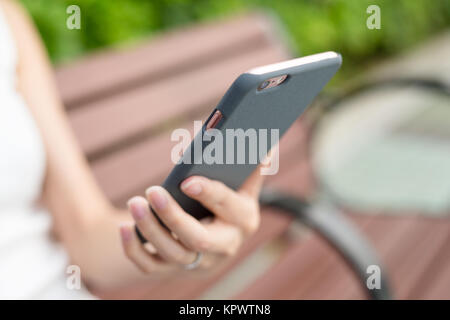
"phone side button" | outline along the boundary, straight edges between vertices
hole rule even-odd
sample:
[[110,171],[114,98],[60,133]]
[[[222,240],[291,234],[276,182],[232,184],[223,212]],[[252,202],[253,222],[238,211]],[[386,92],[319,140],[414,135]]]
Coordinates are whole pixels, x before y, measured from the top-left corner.
[[208,130],[214,128],[219,122],[222,118],[223,116],[221,112],[222,111],[216,110],[206,125],[206,130]]

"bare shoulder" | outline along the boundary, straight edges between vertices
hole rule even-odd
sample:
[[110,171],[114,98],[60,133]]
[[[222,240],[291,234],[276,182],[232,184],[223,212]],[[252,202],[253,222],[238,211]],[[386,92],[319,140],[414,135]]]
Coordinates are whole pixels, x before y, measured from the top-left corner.
[[30,24],[28,15],[20,3],[14,0],[0,0],[0,6],[3,11],[8,22],[13,28],[23,23]]
[[28,14],[19,2],[15,0],[0,0],[0,7],[2,10],[13,35],[19,52],[19,56],[30,49],[30,46],[35,46],[37,37],[37,33],[33,23],[31,19]]

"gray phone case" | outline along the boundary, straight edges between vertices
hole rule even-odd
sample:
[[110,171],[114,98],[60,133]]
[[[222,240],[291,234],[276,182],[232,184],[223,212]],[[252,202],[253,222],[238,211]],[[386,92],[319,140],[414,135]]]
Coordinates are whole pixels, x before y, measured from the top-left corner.
[[[242,164],[207,164],[203,162],[199,164],[194,163],[195,158],[199,160],[194,151],[194,140],[201,144],[204,149],[210,142],[204,140],[206,125],[217,109],[222,113],[222,118],[214,128],[221,131],[224,137],[224,146],[227,142],[226,129],[240,129],[246,130],[250,128],[259,129],[279,129],[279,139],[301,114],[338,70],[342,61],[341,56],[333,52],[328,52],[273,65],[275,68],[262,67],[256,72],[250,72],[242,74],[236,79],[221,100],[183,155],[180,162],[173,169],[162,185],[168,191],[184,210],[198,219],[211,215],[211,213],[198,202],[186,196],[180,189],[180,183],[190,176],[199,175],[221,181],[231,188],[237,190],[259,163],[248,163],[249,144],[245,146],[246,163]],[[267,79],[287,74],[288,78],[279,86],[259,91],[258,86]],[[267,141],[267,150],[260,151],[265,155],[275,141],[270,141],[270,134]],[[236,157],[237,145],[235,142],[234,154]],[[274,69],[278,70],[266,72]]]

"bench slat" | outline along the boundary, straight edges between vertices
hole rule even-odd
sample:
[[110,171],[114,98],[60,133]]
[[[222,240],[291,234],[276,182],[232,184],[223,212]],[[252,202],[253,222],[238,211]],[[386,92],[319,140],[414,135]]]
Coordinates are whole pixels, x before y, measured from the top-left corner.
[[[385,272],[392,277],[390,260],[394,256],[404,254],[396,251],[396,243],[405,243],[410,235],[416,231],[417,223],[409,219],[401,219],[393,221],[388,217],[382,215],[382,214],[374,217],[373,215],[371,224],[365,228],[365,235],[367,236],[374,247],[383,264],[384,268],[381,272]],[[362,299],[366,298],[365,292],[362,290],[361,285],[357,288],[349,287],[344,283],[340,277],[336,277],[333,281],[333,285],[323,298],[324,299]],[[397,288],[391,284],[392,295],[397,298]],[[363,216],[358,219],[364,218],[364,219],[368,218]],[[358,217],[352,216],[353,220]],[[335,284],[336,281],[341,283]]]
[[[317,267],[320,271],[315,279],[308,278],[310,284],[307,288],[300,284],[297,289],[293,292],[292,297],[296,299],[345,299],[349,292],[356,292],[359,298],[366,298],[366,294],[361,286],[361,283],[351,269],[349,265],[345,263],[341,256],[338,255],[337,252],[326,243],[324,243],[319,235],[315,234],[314,236],[320,239],[326,248],[326,255],[322,254],[323,262],[316,263]],[[357,217],[360,219],[352,219],[356,226],[363,234],[374,225],[374,217]]]
[[444,245],[441,249],[441,257],[439,260],[435,260],[433,264],[429,268],[426,275],[423,278],[420,284],[416,287],[415,292],[408,297],[412,299],[450,299],[450,292],[449,288],[450,278],[450,228],[448,228],[447,237]]
[[[336,253],[328,247],[320,249],[314,238],[301,242],[293,245],[292,249],[288,250],[285,257],[281,259],[264,275],[237,297],[241,299],[255,298],[260,299],[356,299],[364,298],[363,292],[359,286],[355,286],[355,279],[348,268],[342,264],[342,260],[336,257],[329,259]],[[440,260],[443,251],[436,249],[420,257],[417,256],[425,251],[416,249],[421,246],[428,248],[442,248],[442,244],[447,238],[450,222],[446,222],[440,229],[436,229],[436,224],[441,224],[445,221],[405,217],[398,218],[382,216],[358,217],[359,220],[372,219],[368,225],[364,227],[365,233],[371,240],[385,264],[387,271],[391,276],[395,298],[407,298],[407,294],[418,281],[427,268],[423,266],[417,268],[417,263],[424,265],[429,265],[431,261]],[[315,251],[315,255],[307,254],[311,250]],[[428,241],[423,241],[428,233]],[[317,272],[317,268],[321,268],[322,272]],[[283,278],[283,274],[291,275]],[[328,260],[328,266],[324,266]]]
[[187,66],[189,70],[197,65],[205,65],[210,61],[215,62],[217,58],[241,53],[251,49],[266,45],[272,41],[270,22],[265,16],[257,14],[243,16],[239,18],[189,27],[185,27],[183,31],[167,32],[154,38],[150,43],[132,49],[101,52],[57,69],[56,76],[62,98],[68,108],[74,108],[89,101],[114,94],[118,91],[126,90],[143,82],[158,81],[163,77],[177,75]]
[[391,263],[392,282],[397,289],[397,294],[400,299],[411,299],[410,295],[419,293],[422,291],[414,289],[419,286],[424,275],[430,275],[429,271],[430,267],[434,261],[441,261],[443,253],[445,256],[445,251],[442,251],[443,246],[447,240],[447,238],[450,228],[450,221],[439,219],[430,219],[418,217],[414,218],[418,226],[414,233],[411,233],[407,248],[403,247],[396,249],[400,253],[396,256],[397,261]]
[[247,53],[218,62],[212,66],[204,66],[185,73],[177,77],[167,79],[158,83],[154,83],[88,104],[83,107],[70,111],[70,120],[80,142],[82,148],[89,158],[94,152],[98,155],[117,144],[129,145],[129,140],[136,136],[149,134],[148,130],[163,125],[172,118],[181,118],[190,113],[200,110],[212,110],[233,80],[242,72],[256,66],[271,63],[282,60],[278,50],[272,47],[268,47],[251,53]]
[[[314,290],[315,286],[321,285],[321,279],[330,269],[330,264],[332,269],[338,265],[344,264],[335,251],[329,247],[321,237],[313,233],[309,239],[304,239],[299,242],[293,242],[287,249],[283,255],[276,264],[252,284],[245,289],[242,293],[235,297],[239,299],[272,299],[298,299],[310,290]],[[362,219],[360,225],[369,224],[368,219]],[[356,278],[350,277],[350,283],[356,282]],[[348,267],[344,266],[348,274],[350,271]]]

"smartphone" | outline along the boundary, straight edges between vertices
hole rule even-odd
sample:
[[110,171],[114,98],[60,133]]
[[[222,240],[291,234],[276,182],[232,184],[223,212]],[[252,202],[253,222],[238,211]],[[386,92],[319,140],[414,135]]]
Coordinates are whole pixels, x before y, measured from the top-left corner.
[[255,68],[240,75],[232,84],[181,157],[162,185],[167,190],[186,212],[199,220],[212,214],[198,202],[186,196],[180,189],[181,182],[192,175],[199,175],[221,181],[233,189],[238,189],[245,180],[255,169],[271,148],[301,114],[338,70],[342,61],[341,56],[333,51],[322,53]]

